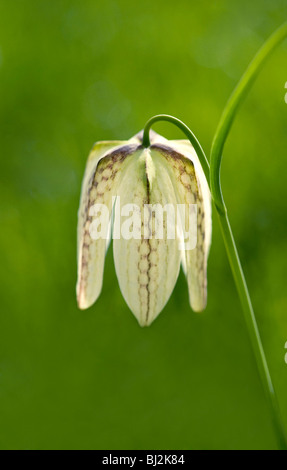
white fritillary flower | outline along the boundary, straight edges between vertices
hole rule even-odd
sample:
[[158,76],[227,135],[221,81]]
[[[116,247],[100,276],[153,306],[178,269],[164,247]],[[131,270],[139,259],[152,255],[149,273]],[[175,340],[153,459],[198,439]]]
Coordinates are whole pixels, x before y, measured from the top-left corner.
[[[167,303],[176,283],[181,264],[186,275],[188,285],[190,304],[194,312],[205,309],[207,297],[207,261],[211,238],[211,200],[208,185],[198,158],[191,144],[184,140],[170,141],[150,131],[151,140],[148,149],[142,146],[142,132],[127,141],[104,141],[95,144],[88,159],[83,182],[78,219],[78,271],[77,296],[79,308],[85,309],[91,306],[99,297],[102,287],[105,256],[109,241],[112,236],[115,267],[121,291],[129,307],[142,327],[150,325]],[[191,214],[192,223],[185,214]]]

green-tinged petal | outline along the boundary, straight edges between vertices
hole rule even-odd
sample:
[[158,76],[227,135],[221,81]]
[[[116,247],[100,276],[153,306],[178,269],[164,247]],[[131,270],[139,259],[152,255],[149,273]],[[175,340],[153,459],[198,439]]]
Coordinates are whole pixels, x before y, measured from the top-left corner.
[[192,161],[193,162],[197,179],[199,181],[202,194],[203,207],[205,215],[204,217],[205,219],[204,228],[205,232],[204,243],[204,249],[206,253],[206,263],[208,256],[209,252],[211,243],[212,229],[212,211],[211,196],[208,184],[198,157],[194,149],[191,144],[188,140],[173,140],[175,141],[170,141],[170,145]]
[[152,152],[158,152],[165,158],[168,170],[176,195],[177,203],[186,205],[193,204],[197,204],[197,243],[194,249],[187,249],[182,251],[182,264],[187,278],[189,293],[190,305],[194,311],[201,311],[205,308],[207,299],[207,261],[209,249],[211,241],[211,201],[209,189],[202,169],[197,156],[191,144],[187,141],[169,141],[167,145],[154,143],[151,147]]
[[139,207],[139,216],[141,221],[137,227],[132,226],[137,236],[127,240],[123,236],[113,241],[115,265],[121,291],[127,303],[139,322],[141,326],[147,326],[154,320],[164,307],[172,292],[178,276],[181,254],[178,248],[177,239],[167,239],[166,232],[166,221],[164,225],[163,238],[155,239],[155,230],[152,213],[153,207],[147,206],[145,212],[144,205],[160,204],[163,208],[166,204],[176,205],[176,199],[174,190],[165,161],[159,154],[154,157],[149,149],[143,149],[130,160],[122,177],[118,190],[121,206],[132,203]]
[[[78,215],[78,268],[77,297],[79,308],[84,309],[92,305],[98,297],[101,291],[106,248],[109,236],[109,223],[113,200],[122,171],[125,167],[126,162],[138,146],[138,144],[127,142],[100,142],[95,145],[90,154],[87,164],[82,187],[80,205]],[[101,204],[106,206],[108,213],[108,217],[103,217],[101,229],[101,238],[91,237],[93,226],[93,218],[96,214],[92,211],[96,204]]]

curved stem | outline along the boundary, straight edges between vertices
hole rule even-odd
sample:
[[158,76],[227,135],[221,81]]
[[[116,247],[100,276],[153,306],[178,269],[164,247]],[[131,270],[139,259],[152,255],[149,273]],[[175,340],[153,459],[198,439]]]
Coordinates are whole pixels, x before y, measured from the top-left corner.
[[245,72],[232,94],[223,112],[214,137],[211,150],[210,183],[211,191],[218,214],[226,249],[243,310],[250,337],[255,354],[260,375],[269,403],[280,449],[287,449],[287,442],[283,424],[273,385],[261,340],[247,286],[229,222],[221,188],[220,174],[220,170],[224,145],[228,135],[237,110],[264,64],[276,47],[287,35],[287,23],[284,23],[263,45]]
[[164,114],[160,114],[155,116],[148,120],[144,128],[143,137],[143,143],[142,141],[144,147],[149,147],[150,145],[149,132],[151,127],[155,122],[160,121],[167,121],[175,125],[180,128],[190,141],[194,148],[197,154],[206,177],[207,181],[209,181],[209,163],[203,150],[198,140],[191,130],[180,120],[172,116]]
[[225,206],[220,183],[220,170],[223,148],[237,110],[261,69],[277,45],[281,43],[287,35],[287,22],[286,22],[270,36],[270,38],[265,42],[252,61],[243,75],[230,97],[223,112],[215,133],[211,149],[210,170],[210,178],[211,190],[215,204],[219,212],[224,212]]
[[[273,422],[277,437],[279,449],[287,450],[287,444],[282,421],[272,381],[254,313],[247,286],[232,232],[225,206],[219,210],[218,206],[216,205],[219,220],[229,261],[243,310],[250,338],[253,348],[260,376],[270,407]],[[157,115],[150,119],[146,124],[144,128],[143,139],[143,144],[146,148],[150,145],[149,136],[149,131],[152,125],[158,121],[168,121],[178,126],[186,135],[195,149],[203,167],[208,182],[209,180],[209,164],[205,154],[197,139],[187,126],[178,119],[168,115]]]

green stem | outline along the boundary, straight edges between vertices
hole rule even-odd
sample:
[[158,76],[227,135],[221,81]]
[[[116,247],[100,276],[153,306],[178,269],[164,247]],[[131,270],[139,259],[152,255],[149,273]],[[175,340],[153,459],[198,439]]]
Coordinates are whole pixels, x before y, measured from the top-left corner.
[[247,286],[229,221],[221,189],[220,172],[223,148],[237,110],[239,106],[263,65],[276,47],[287,35],[287,23],[285,23],[264,44],[248,67],[231,96],[223,112],[213,140],[211,152],[211,164],[209,169],[208,161],[200,144],[189,128],[179,120],[171,116],[165,115],[158,115],[150,119],[145,126],[143,136],[143,144],[146,148],[150,145],[149,132],[151,125],[158,121],[167,121],[173,123],[183,131],[190,141],[198,155],[206,177],[210,185],[211,192],[218,215],[228,257],[243,310],[250,338],[253,348],[259,372],[270,408],[279,448],[283,450],[287,450],[287,442],[283,424],[272,381],[250,298]]
[[287,35],[287,23],[284,23],[263,45],[243,75],[229,99],[220,119],[213,141],[211,150],[210,179],[210,184],[212,196],[218,213],[226,249],[236,285],[242,305],[249,334],[255,354],[260,375],[269,403],[278,440],[279,449],[287,449],[287,441],[282,420],[270,374],[255,317],[248,290],[235,243],[229,222],[221,188],[220,173],[223,149],[234,118],[239,107],[262,67],[275,49],[283,40]]

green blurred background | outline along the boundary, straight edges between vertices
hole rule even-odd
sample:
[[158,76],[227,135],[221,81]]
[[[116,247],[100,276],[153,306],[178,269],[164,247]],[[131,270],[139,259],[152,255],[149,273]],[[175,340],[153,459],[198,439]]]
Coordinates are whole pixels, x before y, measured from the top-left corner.
[[[127,139],[140,130],[148,118],[157,113],[169,113],[183,119],[196,134],[207,152],[225,102],[247,64],[264,41],[287,17],[287,0],[194,1],[186,0],[133,1],[57,0],[0,0],[0,144],[1,148],[0,189],[1,250],[0,309],[0,447],[7,449],[276,449],[276,440],[215,215],[209,266],[209,298],[207,310],[199,316],[189,309],[186,282],[182,274],[167,306],[150,328],[141,329],[120,294],[110,249],[106,261],[103,291],[97,303],[87,311],[78,311],[75,298],[76,268],[76,223],[81,181],[88,153],[96,140]],[[287,105],[284,101],[287,45],[285,41],[268,62],[240,111],[225,149],[222,177],[225,196],[285,423],[287,429],[287,366],[284,361],[287,336],[286,250],[287,222],[286,187]],[[157,124],[154,129],[169,138],[183,138],[178,130],[167,124]]]

